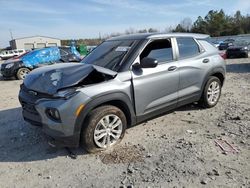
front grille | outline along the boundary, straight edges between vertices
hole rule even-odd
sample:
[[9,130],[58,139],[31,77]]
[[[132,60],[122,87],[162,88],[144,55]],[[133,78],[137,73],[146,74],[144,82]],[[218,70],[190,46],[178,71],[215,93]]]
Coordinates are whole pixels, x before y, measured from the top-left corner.
[[21,103],[23,110],[24,110],[30,113],[35,115],[39,115],[37,111],[38,110],[36,110],[34,105],[26,102],[25,101],[21,101]]

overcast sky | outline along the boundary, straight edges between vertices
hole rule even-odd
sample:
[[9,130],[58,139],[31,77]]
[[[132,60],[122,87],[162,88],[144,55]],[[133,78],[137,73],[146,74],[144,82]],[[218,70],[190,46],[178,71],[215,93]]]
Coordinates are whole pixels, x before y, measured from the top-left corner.
[[236,10],[240,10],[244,14],[250,13],[250,0],[0,0],[0,47],[5,47],[9,45],[10,35],[10,29],[14,38],[38,35],[50,36],[62,39],[89,38],[94,38],[99,36],[99,31],[102,35],[114,32],[122,32],[131,27],[135,29],[140,29],[152,27],[162,31],[171,25],[173,26],[177,24],[183,19],[188,17],[195,21],[198,16],[205,16],[210,9],[217,10],[222,8],[226,14],[233,14]]

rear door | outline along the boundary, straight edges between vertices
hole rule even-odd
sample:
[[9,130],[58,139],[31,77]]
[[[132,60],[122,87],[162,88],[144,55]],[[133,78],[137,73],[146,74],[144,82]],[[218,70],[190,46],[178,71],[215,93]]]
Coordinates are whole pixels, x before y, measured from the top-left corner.
[[179,93],[179,100],[178,100],[180,104],[184,103],[188,103],[198,99],[201,93],[203,81],[207,71],[211,66],[210,63],[210,57],[205,55],[206,54],[202,48],[197,42],[196,40],[191,37],[178,37],[180,38],[176,38],[176,40],[178,48],[178,57],[180,78]]
[[159,64],[154,68],[132,68],[132,73],[134,92],[135,104],[136,112],[137,116],[141,116],[164,108],[171,108],[177,105],[178,94],[179,74],[178,67],[178,63],[175,59],[175,52],[172,46],[172,39],[168,38],[169,39],[159,39],[151,41],[147,45],[137,58],[135,63],[140,62],[144,57],[148,57],[152,58],[157,59]]

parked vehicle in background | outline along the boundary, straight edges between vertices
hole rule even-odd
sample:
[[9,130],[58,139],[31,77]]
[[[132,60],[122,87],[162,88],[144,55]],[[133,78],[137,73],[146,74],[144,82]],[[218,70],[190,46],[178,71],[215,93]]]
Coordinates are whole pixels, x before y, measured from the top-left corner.
[[233,44],[233,45],[227,48],[226,53],[227,58],[237,57],[241,57],[248,58],[249,54],[248,56],[250,49],[250,42],[248,42],[244,40],[236,40]]
[[89,53],[93,51],[97,46],[87,46],[87,52]]
[[229,43],[234,43],[235,41],[235,39],[229,38],[225,40],[222,42]]
[[230,42],[223,42],[219,44],[218,49],[221,50],[226,50],[229,46],[234,45]]
[[0,60],[6,60],[11,58],[17,56],[21,55],[26,52],[24,49],[18,49],[14,50],[5,50],[0,53]]
[[211,43],[217,48],[219,48],[219,46],[222,42],[223,44],[223,41],[215,41]]
[[160,114],[183,105],[197,101],[206,108],[214,107],[219,100],[225,76],[225,63],[215,47],[205,40],[209,35],[180,33],[162,34],[148,34],[122,36],[109,39],[101,44],[81,61],[81,63],[61,64],[43,67],[33,71],[26,77],[20,89],[19,98],[23,111],[24,120],[34,125],[42,126],[44,132],[55,140],[52,144],[58,144],[69,147],[77,147],[81,144],[89,153],[104,150],[120,142],[124,135],[127,128]]
[[76,50],[71,47],[49,47],[47,48],[37,49],[15,58],[5,61],[1,66],[1,74],[5,77],[15,77],[20,80],[24,79],[29,72],[34,69],[42,66],[49,65],[56,63],[69,62],[80,62],[81,60],[80,55]]
[[77,49],[82,57],[84,57],[88,54],[87,47],[86,45],[82,44],[81,44],[77,46]]

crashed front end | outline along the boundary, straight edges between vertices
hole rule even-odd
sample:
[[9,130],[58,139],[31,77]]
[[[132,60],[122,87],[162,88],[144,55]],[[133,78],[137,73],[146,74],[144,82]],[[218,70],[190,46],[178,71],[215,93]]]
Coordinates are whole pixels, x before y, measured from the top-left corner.
[[85,104],[86,104],[92,99],[78,89],[83,87],[89,82],[86,80],[94,80],[89,78],[93,74],[98,75],[98,73],[107,75],[112,77],[110,73],[91,65],[75,64],[67,64],[55,65],[34,70],[26,77],[21,87],[19,94],[19,100],[22,106],[23,111],[22,111],[24,120],[34,125],[42,127],[43,131],[61,145],[68,147],[79,147],[80,129],[76,128],[78,117]]

